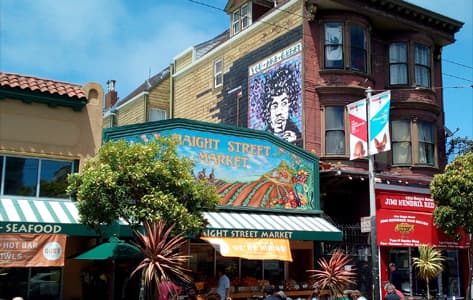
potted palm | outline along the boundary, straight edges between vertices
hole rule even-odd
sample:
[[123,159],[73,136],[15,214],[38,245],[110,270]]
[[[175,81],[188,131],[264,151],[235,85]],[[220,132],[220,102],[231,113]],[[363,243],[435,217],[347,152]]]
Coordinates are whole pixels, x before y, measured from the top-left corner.
[[419,257],[413,257],[413,266],[417,269],[419,273],[419,277],[426,282],[427,292],[427,299],[430,299],[429,281],[437,277],[443,270],[443,264],[444,258],[442,255],[441,251],[436,249],[429,245],[421,245],[418,247],[419,253]]
[[333,251],[329,260],[322,258],[318,260],[318,264],[321,269],[307,270],[307,272],[313,273],[308,276],[314,280],[316,285],[320,287],[320,289],[327,289],[329,292],[329,298],[332,299],[336,298],[338,294],[343,294],[343,291],[351,284],[355,284],[355,280],[356,274],[354,269],[348,268],[350,260],[349,256],[340,249],[337,249]]
[[172,235],[174,224],[168,226],[165,221],[161,220],[155,223],[144,223],[144,233],[137,230],[134,231],[136,241],[132,242],[142,251],[144,258],[129,276],[132,276],[141,271],[142,281],[142,292],[140,292],[140,299],[153,300],[157,299],[161,293],[166,294],[172,294],[178,292],[172,281],[179,280],[185,282],[190,282],[189,270],[185,267],[185,263],[189,260],[189,256],[181,254],[180,249],[186,241],[183,233]]

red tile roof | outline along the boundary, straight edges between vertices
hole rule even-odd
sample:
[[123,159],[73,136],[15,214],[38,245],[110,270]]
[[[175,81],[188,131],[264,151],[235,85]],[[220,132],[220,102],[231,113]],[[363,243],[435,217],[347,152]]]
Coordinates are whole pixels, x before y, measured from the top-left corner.
[[0,87],[18,88],[24,91],[38,92],[52,95],[56,95],[73,98],[77,98],[83,101],[86,96],[80,85],[63,82],[47,79],[31,76],[26,75],[22,75],[11,73],[0,72]]

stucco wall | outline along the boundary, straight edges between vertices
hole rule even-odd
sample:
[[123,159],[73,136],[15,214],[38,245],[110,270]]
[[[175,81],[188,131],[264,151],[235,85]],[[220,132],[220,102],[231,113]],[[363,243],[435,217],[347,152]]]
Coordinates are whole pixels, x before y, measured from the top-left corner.
[[102,112],[103,90],[99,84],[89,83],[82,88],[90,96],[88,104],[79,112],[74,111],[70,108],[64,107],[50,107],[44,104],[36,103],[27,104],[18,99],[5,99],[0,102],[0,151],[7,154],[33,156],[40,156],[67,159],[80,159],[82,164],[84,158],[95,155],[101,145],[102,129]]

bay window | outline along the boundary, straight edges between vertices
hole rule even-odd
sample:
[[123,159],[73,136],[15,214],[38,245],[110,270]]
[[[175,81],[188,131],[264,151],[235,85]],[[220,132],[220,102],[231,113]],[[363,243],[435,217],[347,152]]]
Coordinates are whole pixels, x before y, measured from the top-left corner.
[[1,191],[3,195],[52,198],[69,198],[66,192],[68,175],[72,173],[74,168],[72,161],[68,161],[8,156],[0,156],[2,162],[0,171],[3,175],[0,182]]
[[410,124],[410,120],[394,120],[391,122],[392,132],[392,149],[393,163],[394,165],[403,164],[412,164],[411,135]]
[[[367,61],[368,53],[366,30],[364,27],[356,24],[345,24],[341,22],[330,22],[325,24],[324,29],[324,34],[325,38],[324,43],[324,65],[326,69],[348,69],[352,71],[367,72]],[[344,37],[346,37],[346,43]]]
[[419,86],[427,87],[431,87],[431,52],[429,47],[423,45],[417,44],[415,46],[415,55],[414,53],[415,61],[415,84]]
[[389,46],[389,75],[390,85],[402,85],[408,84],[408,72],[407,49],[407,43],[394,43]]
[[392,138],[392,165],[409,165],[414,164],[435,166],[435,161],[436,142],[435,133],[435,124],[431,122],[420,120],[416,121],[406,120],[394,120],[391,122]]
[[345,112],[344,106],[326,106],[325,109],[325,154],[334,154],[345,155],[345,133],[344,110]]

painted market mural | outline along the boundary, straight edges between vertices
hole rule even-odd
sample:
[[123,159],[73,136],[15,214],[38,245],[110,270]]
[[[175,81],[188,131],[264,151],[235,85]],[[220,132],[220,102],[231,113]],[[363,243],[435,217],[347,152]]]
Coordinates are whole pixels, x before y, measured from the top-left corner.
[[264,140],[186,129],[170,129],[124,137],[127,142],[132,143],[148,142],[160,136],[174,136],[178,138],[179,144],[177,150],[179,156],[185,156],[193,160],[195,165],[193,173],[196,180],[206,180],[217,187],[217,191],[221,198],[221,206],[231,206],[301,210],[315,209],[314,194],[314,163],[298,156],[281,147],[276,146]]
[[302,53],[302,44],[299,42],[249,67],[249,101],[248,128],[267,131],[287,141],[302,147]]

